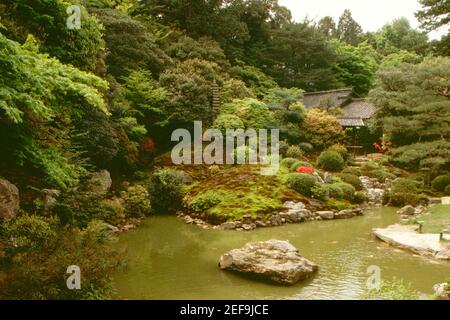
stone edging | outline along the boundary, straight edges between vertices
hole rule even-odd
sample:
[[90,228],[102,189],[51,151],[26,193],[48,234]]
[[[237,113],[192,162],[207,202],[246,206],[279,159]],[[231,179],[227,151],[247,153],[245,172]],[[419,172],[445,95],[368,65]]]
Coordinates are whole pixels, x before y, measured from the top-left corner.
[[303,203],[287,202],[283,205],[286,207],[287,211],[276,214],[272,216],[266,221],[254,219],[251,215],[244,215],[240,221],[226,222],[220,225],[216,226],[211,225],[201,219],[192,217],[188,215],[181,213],[178,214],[179,217],[185,220],[186,224],[191,224],[196,225],[204,229],[224,230],[251,231],[258,228],[276,227],[288,224],[294,224],[312,221],[342,219],[347,219],[363,215],[363,209],[359,208],[350,210],[342,210],[338,212],[328,211],[312,211],[307,209]]

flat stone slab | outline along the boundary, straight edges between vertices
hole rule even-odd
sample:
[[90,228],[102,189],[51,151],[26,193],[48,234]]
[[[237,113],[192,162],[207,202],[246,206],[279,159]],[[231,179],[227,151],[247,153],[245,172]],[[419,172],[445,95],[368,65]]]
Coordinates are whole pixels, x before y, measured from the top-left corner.
[[396,224],[383,229],[381,228],[373,229],[373,234],[380,239],[394,246],[411,251],[417,254],[425,256],[430,256],[439,259],[446,260],[450,259],[450,250],[440,242],[440,234],[420,234],[416,232],[416,226],[400,225]]
[[309,278],[314,273],[318,270],[318,266],[300,255],[297,249],[287,241],[274,240],[270,240],[265,242],[248,243],[242,248],[229,251],[220,258],[219,265],[221,269],[257,276],[262,279],[285,285],[292,285],[303,279]]

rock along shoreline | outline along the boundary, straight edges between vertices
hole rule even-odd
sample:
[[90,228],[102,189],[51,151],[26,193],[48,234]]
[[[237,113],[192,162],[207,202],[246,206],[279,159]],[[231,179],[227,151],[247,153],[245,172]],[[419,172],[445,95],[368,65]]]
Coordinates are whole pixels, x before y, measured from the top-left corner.
[[236,221],[227,222],[214,226],[199,218],[192,217],[189,215],[182,213],[178,213],[178,217],[184,220],[186,224],[195,225],[203,229],[225,230],[244,231],[251,231],[260,228],[276,227],[288,224],[297,224],[312,221],[344,219],[348,219],[359,216],[362,216],[364,212],[362,208],[343,210],[337,212],[331,211],[315,211],[307,209],[304,203],[300,202],[285,202],[284,206],[286,210],[273,215],[265,221],[261,219],[256,219],[249,215],[244,215],[240,220]]

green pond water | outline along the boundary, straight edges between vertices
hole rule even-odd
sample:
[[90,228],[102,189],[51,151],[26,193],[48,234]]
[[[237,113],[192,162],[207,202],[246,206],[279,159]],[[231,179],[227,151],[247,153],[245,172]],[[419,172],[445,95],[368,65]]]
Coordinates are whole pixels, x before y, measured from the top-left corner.
[[[127,250],[129,261],[127,268],[114,276],[114,285],[117,291],[115,298],[120,299],[292,299],[358,299],[365,290],[368,277],[367,268],[373,265],[380,267],[382,279],[390,280],[394,277],[412,283],[413,288],[423,293],[432,293],[432,286],[447,279],[450,274],[450,263],[417,256],[388,246],[371,235],[372,228],[385,227],[398,221],[398,216],[392,208],[369,209],[364,216],[346,220],[322,221],[288,225],[282,227],[261,229],[250,232],[203,230],[195,226],[185,224],[180,218],[165,216],[155,216],[148,219],[136,230],[123,234],[116,245]],[[230,249],[239,248],[248,242],[269,240],[271,239],[288,240],[297,247],[302,255],[319,265],[320,270],[314,277],[291,287],[273,285],[252,280],[230,272],[222,271],[217,267],[219,257]]]

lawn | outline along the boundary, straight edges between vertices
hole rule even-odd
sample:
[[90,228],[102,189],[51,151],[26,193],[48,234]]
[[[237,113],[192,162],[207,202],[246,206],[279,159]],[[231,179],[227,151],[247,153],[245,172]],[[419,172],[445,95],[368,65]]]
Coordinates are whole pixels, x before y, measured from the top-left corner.
[[423,223],[422,232],[425,233],[440,233],[444,229],[450,229],[450,205],[436,205],[429,210],[430,214],[423,215],[420,219]]

